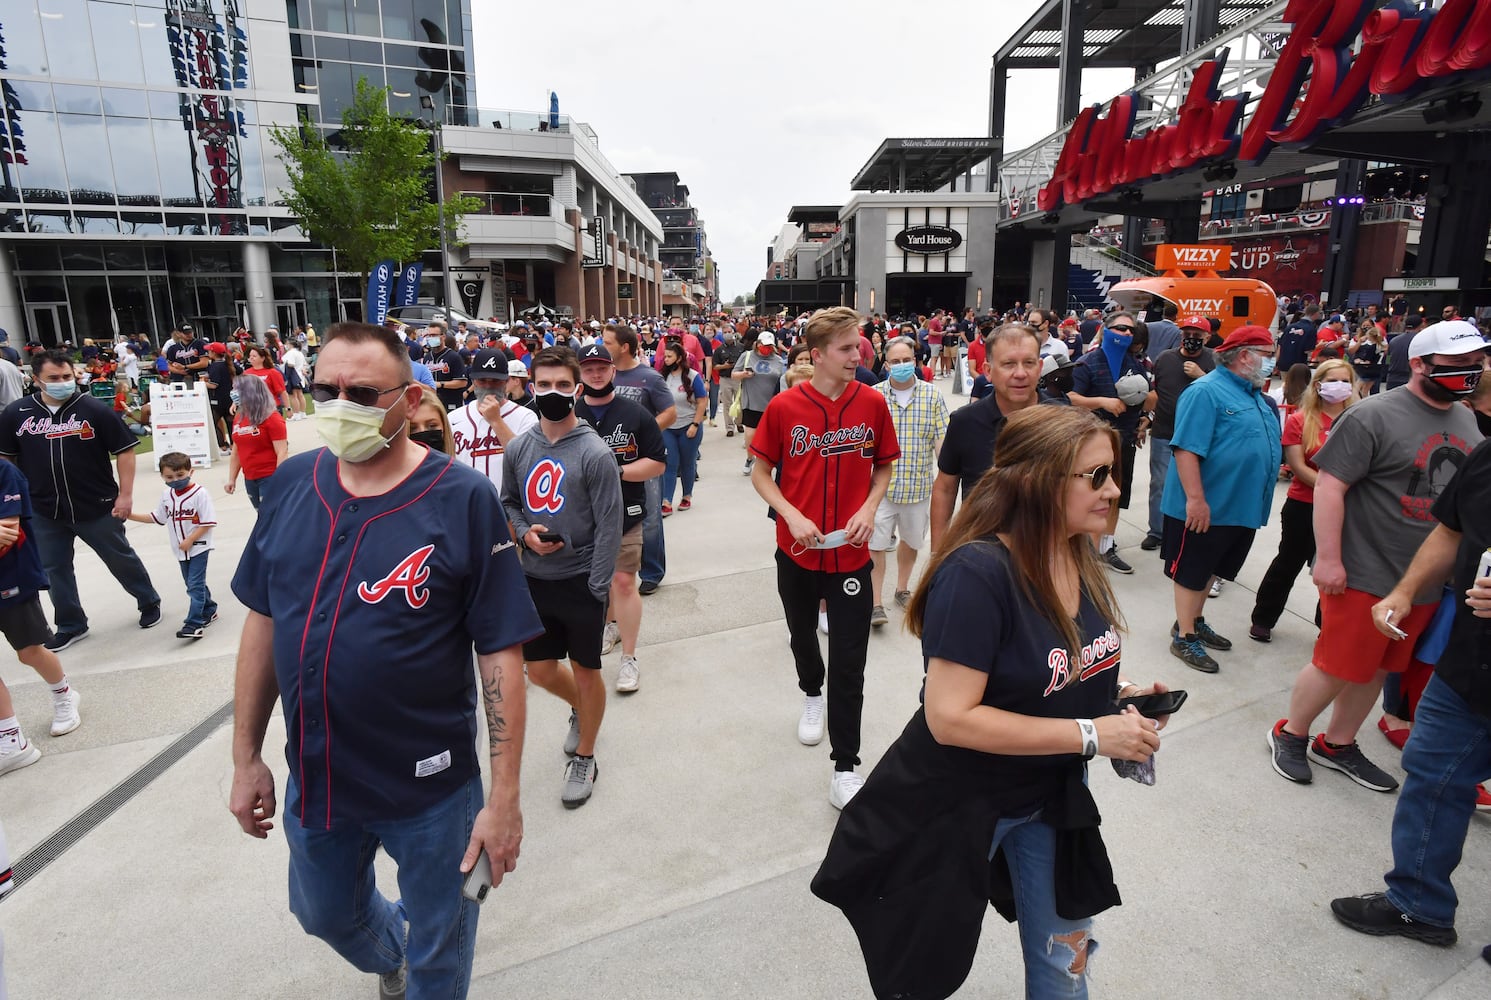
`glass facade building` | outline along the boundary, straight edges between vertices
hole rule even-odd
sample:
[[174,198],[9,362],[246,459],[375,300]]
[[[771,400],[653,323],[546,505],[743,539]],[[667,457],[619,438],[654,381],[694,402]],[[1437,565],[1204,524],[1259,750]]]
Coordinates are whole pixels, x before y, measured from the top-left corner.
[[[141,330],[156,341],[176,323],[187,322],[218,338],[242,323],[255,328],[362,315],[358,278],[340,274],[333,253],[311,247],[277,198],[287,178],[267,128],[293,124],[302,116],[333,130],[360,77],[389,88],[393,111],[419,118],[421,96],[432,97],[437,121],[474,102],[469,0],[0,0],[0,327],[48,343]],[[439,290],[441,266],[437,252],[425,260],[431,296]]]

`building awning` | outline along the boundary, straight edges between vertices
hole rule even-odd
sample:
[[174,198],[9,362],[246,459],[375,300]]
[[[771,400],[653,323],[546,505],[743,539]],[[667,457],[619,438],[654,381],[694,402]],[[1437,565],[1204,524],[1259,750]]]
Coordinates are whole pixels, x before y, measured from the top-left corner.
[[[1182,27],[1186,16],[1187,0],[1106,0],[1085,7],[1081,50],[1078,54],[1083,69],[1155,67],[1175,58],[1181,51]],[[1046,0],[995,54],[995,63],[1010,69],[1054,69],[1059,68],[1064,0]],[[1275,0],[1218,0],[1218,27],[1228,29],[1270,5]]]
[[851,183],[851,189],[858,191],[936,191],[1001,151],[1003,146],[992,137],[968,138],[889,138],[884,140],[871,158],[858,172]]

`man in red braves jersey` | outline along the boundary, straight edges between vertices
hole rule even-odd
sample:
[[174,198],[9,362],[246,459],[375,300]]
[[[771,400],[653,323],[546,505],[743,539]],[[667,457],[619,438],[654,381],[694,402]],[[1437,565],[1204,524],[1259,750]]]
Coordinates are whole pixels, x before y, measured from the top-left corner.
[[[836,769],[830,786],[830,804],[842,809],[863,783],[857,774],[863,685],[872,604],[869,550],[875,512],[887,491],[899,449],[885,396],[855,381],[859,360],[859,314],[846,306],[815,312],[802,332],[814,364],[813,379],[773,398],[763,414],[750,448],[757,460],[752,471],[752,484],[777,514],[778,584],[805,703],[797,731],[800,742],[814,746],[823,739],[825,669],[816,634],[818,602],[825,601],[830,626],[827,677],[829,681],[828,730]],[[780,486],[772,475],[780,466]]]
[[508,398],[506,393],[510,362],[502,349],[484,348],[476,351],[468,368],[474,400],[449,414],[456,458],[486,476],[497,490],[501,489],[503,457],[508,443],[515,437],[538,423],[538,417],[532,410]]
[[[523,829],[518,785],[526,716],[521,644],[541,633],[498,497],[482,477],[450,457],[408,440],[409,415],[423,399],[406,350],[392,331],[359,323],[337,323],[327,333],[312,385],[317,431],[329,447],[291,457],[280,469],[282,484],[266,498],[233,580],[233,592],[248,609],[236,663],[231,810],[245,833],[263,840],[273,828],[277,805],[274,776],[261,754],[276,697],[282,702],[289,771],[283,824],[290,864],[290,907],[307,933],[322,939],[360,971],[381,975],[384,996],[409,996],[466,997],[479,909],[461,894],[463,877],[485,850],[495,885],[516,866]],[[484,695],[492,787],[484,797],[475,739],[477,679]],[[397,864],[401,898],[396,904],[376,890],[373,860],[377,845]]]

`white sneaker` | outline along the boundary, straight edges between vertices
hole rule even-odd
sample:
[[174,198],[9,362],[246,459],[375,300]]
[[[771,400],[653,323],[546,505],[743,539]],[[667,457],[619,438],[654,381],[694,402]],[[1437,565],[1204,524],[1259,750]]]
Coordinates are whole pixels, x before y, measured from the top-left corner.
[[821,696],[806,696],[798,728],[798,738],[801,743],[808,746],[815,746],[823,740],[825,728],[825,699]]
[[622,654],[620,668],[616,683],[616,690],[620,693],[635,693],[638,689],[640,680],[637,659],[634,655]]
[[746,476],[750,476],[752,473],[753,459],[748,457],[745,461],[742,468],[742,475]]
[[607,655],[613,651],[621,639],[619,630],[619,626],[617,622],[608,622],[605,627],[603,634],[602,647],[601,651],[602,655]]
[[24,736],[20,736],[16,739],[0,742],[0,774],[26,767],[40,759],[41,755],[39,749],[25,740]]
[[856,773],[852,771],[844,772],[836,770],[831,781],[829,795],[830,804],[835,808],[842,810],[855,796],[863,786],[864,780]]
[[1220,578],[1216,578],[1209,589],[1208,596],[1215,599],[1221,595],[1224,581]]
[[80,726],[81,721],[78,709],[81,699],[80,693],[74,689],[69,688],[68,692],[61,697],[54,697],[54,717],[50,731],[51,736],[56,737],[68,734]]
[[826,636],[829,634],[829,624],[826,610],[821,610],[818,614],[818,628],[821,633]]

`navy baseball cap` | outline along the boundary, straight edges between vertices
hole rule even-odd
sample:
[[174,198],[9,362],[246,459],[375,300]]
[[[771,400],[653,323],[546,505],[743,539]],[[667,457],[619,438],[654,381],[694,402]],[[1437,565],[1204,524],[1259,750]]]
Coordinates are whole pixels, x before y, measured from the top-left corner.
[[615,364],[607,348],[601,343],[593,343],[581,348],[578,357],[579,363],[583,364],[587,361],[594,360],[602,361],[609,364]]
[[490,348],[484,348],[475,352],[467,374],[473,379],[506,379],[509,375],[508,358],[503,351]]
[[8,342],[8,332],[2,328],[0,328],[0,343]]

